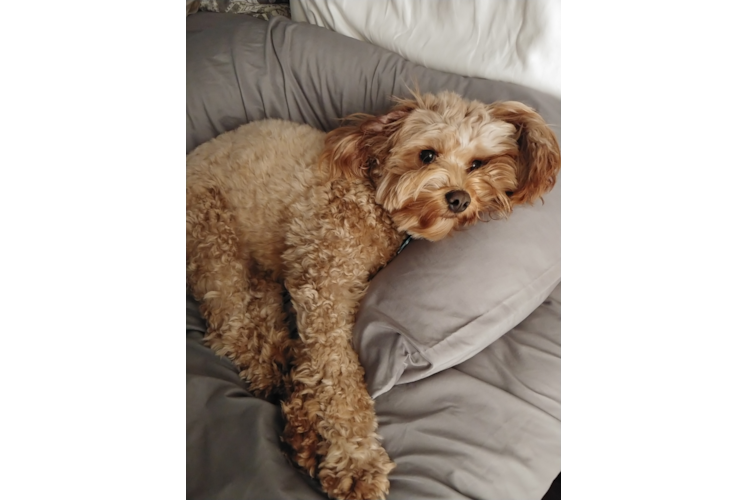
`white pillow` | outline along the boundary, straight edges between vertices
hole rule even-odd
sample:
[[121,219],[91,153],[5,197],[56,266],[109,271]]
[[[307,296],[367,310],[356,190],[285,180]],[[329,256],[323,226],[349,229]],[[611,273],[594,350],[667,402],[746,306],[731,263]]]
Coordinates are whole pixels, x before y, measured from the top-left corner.
[[318,25],[348,36],[388,49],[412,61],[430,68],[472,77],[478,77],[520,84],[561,97],[561,0],[474,0],[470,1],[354,0],[290,0],[292,19]]

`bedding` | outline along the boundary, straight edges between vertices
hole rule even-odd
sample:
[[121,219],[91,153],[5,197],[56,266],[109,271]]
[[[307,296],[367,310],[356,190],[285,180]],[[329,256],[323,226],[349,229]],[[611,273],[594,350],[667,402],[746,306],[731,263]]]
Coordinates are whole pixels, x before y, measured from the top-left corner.
[[187,151],[225,131],[232,130],[251,120],[277,118],[306,123],[322,130],[330,130],[338,126],[341,118],[365,109],[372,113],[382,113],[391,106],[391,95],[408,96],[410,88],[419,87],[423,92],[449,89],[467,97],[488,102],[499,100],[518,100],[538,110],[554,110],[554,115],[543,115],[559,135],[560,101],[553,96],[519,85],[465,77],[429,69],[406,60],[394,53],[308,24],[291,22],[282,17],[274,18],[268,24],[247,16],[207,13],[199,13],[187,17],[188,26],[216,26],[214,30],[189,36],[187,42],[188,58],[186,62],[187,86]]
[[369,0],[290,0],[291,19],[311,23],[390,50],[410,60],[431,68],[463,75],[512,82],[561,96],[561,0],[473,0],[469,2],[455,1]]
[[[540,498],[559,472],[559,369],[560,359],[559,183],[542,204],[517,210],[510,219],[477,225],[445,243],[413,242],[376,277],[358,315],[355,340],[376,402],[385,447],[396,462],[390,498]],[[326,131],[336,127],[341,117],[356,112],[380,113],[389,107],[391,95],[407,96],[415,81],[423,92],[447,89],[482,101],[519,100],[537,109],[560,135],[560,102],[555,97],[515,84],[463,77],[425,68],[388,51],[318,27],[275,18],[268,22],[244,16],[201,12],[187,17],[187,151],[219,134],[255,119],[280,118],[309,124]],[[251,397],[230,362],[213,354],[199,343],[204,329],[195,305],[188,296],[187,384],[188,456],[188,498],[324,498],[314,484],[287,464],[279,449],[280,413],[277,407]],[[452,303],[432,284],[444,280],[458,280],[461,288],[478,285],[481,292]]]
[[[383,444],[397,466],[390,475],[391,487],[387,500],[442,499],[541,499],[560,469],[560,284],[536,310],[513,330],[468,361],[418,382],[399,385],[375,400]],[[250,396],[230,361],[216,356],[200,342],[205,329],[195,303],[188,298],[187,373],[187,499],[323,499],[327,498],[306,475],[295,470],[282,454],[277,440],[283,426],[280,408]]]

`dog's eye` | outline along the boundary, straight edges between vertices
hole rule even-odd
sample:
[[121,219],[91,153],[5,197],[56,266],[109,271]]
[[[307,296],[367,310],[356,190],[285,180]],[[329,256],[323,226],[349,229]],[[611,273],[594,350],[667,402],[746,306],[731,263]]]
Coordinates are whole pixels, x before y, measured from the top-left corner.
[[470,169],[468,170],[472,171],[475,170],[480,167],[484,164],[484,162],[480,160],[474,160],[471,164]]
[[436,151],[430,150],[422,150],[419,155],[421,160],[424,164],[428,164],[432,163],[435,159],[437,155]]

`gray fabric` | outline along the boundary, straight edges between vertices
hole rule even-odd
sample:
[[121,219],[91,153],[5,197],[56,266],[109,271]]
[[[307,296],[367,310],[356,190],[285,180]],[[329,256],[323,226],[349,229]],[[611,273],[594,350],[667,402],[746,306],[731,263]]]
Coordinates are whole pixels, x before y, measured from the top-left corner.
[[[412,242],[373,282],[356,324],[356,339],[376,402],[386,447],[399,466],[393,473],[392,498],[540,498],[560,469],[557,412],[542,405],[560,401],[552,390],[559,383],[558,355],[538,344],[526,351],[517,346],[528,344],[523,325],[539,314],[545,315],[534,335],[550,335],[558,346],[558,319],[541,306],[514,331],[495,341],[530,313],[558,283],[560,187],[546,197],[546,204],[517,210],[509,220],[478,225],[452,239],[436,244]],[[269,23],[245,16],[200,13],[187,17],[187,150],[252,120],[282,118],[329,130],[336,126],[340,117],[356,112],[380,113],[389,108],[391,95],[407,96],[414,79],[422,91],[451,90],[482,101],[519,100],[535,108],[552,124],[560,124],[560,102],[555,98],[520,86],[447,74],[417,66],[388,51],[312,26],[276,19]],[[199,344],[204,325],[193,301],[188,300],[187,397],[188,440],[187,445],[188,498],[324,498],[314,485],[284,461],[276,440],[281,424],[278,408],[250,397],[232,365]],[[460,283],[464,296],[456,302],[442,292],[451,279]],[[488,346],[485,350],[453,368],[449,368]]]
[[[307,124],[323,130],[335,128],[342,117],[359,112],[380,113],[390,108],[392,95],[409,96],[408,88],[416,81],[422,91],[453,90],[467,97],[488,102],[500,100],[519,100],[535,108],[553,125],[560,125],[560,102],[554,97],[517,85],[455,75],[428,69],[407,61],[396,54],[318,27],[277,18],[267,22],[246,16],[213,14],[210,23],[215,27],[192,35],[187,40],[187,153],[209,139],[250,121],[266,118],[280,118]],[[207,13],[198,13],[187,18],[188,32],[206,23]],[[560,127],[554,130],[560,138]]]
[[219,358],[202,344],[201,336],[192,331],[187,337],[187,408],[187,499],[278,499],[283,498],[318,499],[327,497],[318,492],[312,482],[288,463],[279,446],[278,437],[283,428],[279,407],[250,396],[232,363],[225,358]]
[[[387,500],[448,499],[487,499],[498,500],[541,499],[560,469],[560,285],[545,302],[513,330],[468,361],[418,382],[397,386],[375,401],[384,446],[398,466],[391,474],[391,490]],[[283,424],[278,407],[249,396],[233,365],[204,347],[196,330],[187,339],[187,499],[326,499],[311,480],[288,464],[280,451],[278,437]]]
[[541,499],[560,469],[560,301],[561,289],[560,285],[533,313],[512,331],[466,362],[415,383],[399,385],[376,400],[376,409],[386,450],[398,465],[391,475],[393,488],[389,499],[410,498]]
[[391,389],[393,385],[416,381],[455,365],[473,356],[500,337],[526,317],[545,299],[560,281],[561,271],[560,246],[560,180],[553,191],[544,197],[545,203],[530,207],[519,207],[508,220],[479,224],[454,237],[436,243],[413,241],[386,267],[376,275],[362,303],[354,330],[354,345],[366,370],[367,383],[371,394],[376,397]]

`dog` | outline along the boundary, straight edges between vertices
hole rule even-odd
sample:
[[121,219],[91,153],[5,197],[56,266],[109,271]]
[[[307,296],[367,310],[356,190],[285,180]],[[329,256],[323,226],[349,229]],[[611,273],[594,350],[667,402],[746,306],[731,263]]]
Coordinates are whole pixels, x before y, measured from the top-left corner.
[[[326,134],[306,125],[271,119],[249,123],[203,144],[187,155],[187,287],[198,302],[209,327],[204,341],[219,354],[233,360],[254,396],[280,402],[286,426],[281,437],[290,459],[317,480],[331,499],[365,499],[384,498],[389,491],[388,473],[395,467],[380,443],[372,399],[367,392],[363,370],[352,347],[351,334],[359,303],[373,275],[393,258],[406,237],[438,241],[478,221],[509,216],[515,206],[536,201],[554,186],[560,166],[560,152],[556,137],[538,113],[520,102],[484,103],[466,100],[451,92],[415,94],[409,99],[396,99],[388,113],[377,116],[357,113],[344,125]],[[289,323],[293,317],[298,335],[292,335]],[[291,310],[284,306],[284,294],[290,296]]]

